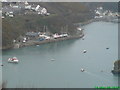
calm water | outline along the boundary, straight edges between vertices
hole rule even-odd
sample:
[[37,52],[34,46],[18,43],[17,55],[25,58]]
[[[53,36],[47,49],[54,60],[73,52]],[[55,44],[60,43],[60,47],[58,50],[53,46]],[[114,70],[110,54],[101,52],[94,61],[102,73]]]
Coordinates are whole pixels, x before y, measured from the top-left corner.
[[[93,88],[96,86],[118,86],[118,77],[113,75],[110,70],[114,67],[113,66],[114,61],[118,59],[118,25],[113,23],[101,22],[94,22],[84,27],[85,29],[85,40],[80,40],[82,39],[64,41],[53,43],[46,44],[38,46],[33,46],[10,50],[3,51],[3,80],[7,83],[7,87],[10,88],[16,88],[14,87],[21,88],[31,88],[29,87],[36,88],[87,88]],[[7,60],[10,57],[12,57],[15,56],[21,61],[18,64],[8,63]],[[81,73],[80,69],[83,68],[87,71]],[[86,49],[87,53],[84,54],[82,50]],[[51,59],[55,59],[55,61],[51,61]],[[109,49],[108,50],[105,48],[109,47]],[[100,71],[103,70],[103,72]]]

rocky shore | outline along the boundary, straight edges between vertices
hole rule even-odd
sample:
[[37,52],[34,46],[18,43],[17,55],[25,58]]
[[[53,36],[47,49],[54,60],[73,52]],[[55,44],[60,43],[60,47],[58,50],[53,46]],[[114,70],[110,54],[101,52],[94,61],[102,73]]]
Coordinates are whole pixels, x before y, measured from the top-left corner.
[[112,71],[110,71],[114,74],[120,74],[120,60],[118,60],[114,62],[114,66]]

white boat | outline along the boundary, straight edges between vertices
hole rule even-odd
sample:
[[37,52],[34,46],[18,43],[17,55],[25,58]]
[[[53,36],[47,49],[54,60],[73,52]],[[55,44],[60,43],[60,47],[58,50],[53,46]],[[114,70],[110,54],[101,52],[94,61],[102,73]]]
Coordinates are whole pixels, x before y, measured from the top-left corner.
[[87,51],[88,50],[83,50],[83,53],[86,53]]
[[84,72],[85,71],[82,67],[81,70],[81,72]]
[[55,59],[51,59],[51,61],[55,61]]
[[18,63],[19,60],[15,57],[11,58],[10,59],[9,57],[8,62],[13,63]]
[[35,45],[38,46],[40,45]]

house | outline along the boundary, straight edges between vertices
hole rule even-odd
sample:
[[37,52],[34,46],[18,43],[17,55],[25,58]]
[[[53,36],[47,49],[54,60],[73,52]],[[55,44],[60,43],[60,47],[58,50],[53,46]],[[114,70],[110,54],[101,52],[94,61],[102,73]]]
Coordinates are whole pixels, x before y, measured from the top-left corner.
[[39,11],[40,7],[40,5],[33,5],[35,4],[31,5],[31,10],[36,11],[36,12]]
[[9,2],[6,0],[1,0],[1,2]]
[[28,38],[24,37],[22,42],[24,43],[28,40],[26,39]]
[[41,13],[42,14],[47,14],[47,9],[46,8],[42,8]]
[[47,33],[40,33],[39,36],[39,38],[45,38],[43,39],[47,40],[51,39],[51,37],[47,35],[45,34]]
[[27,5],[29,4],[26,0],[24,4]]
[[46,41],[47,40],[50,40],[52,38],[49,36],[45,36]]
[[54,40],[55,39],[62,37],[56,33],[53,35]]
[[26,4],[25,9],[31,9],[31,5],[27,5]]
[[3,19],[6,17],[2,16],[0,17]]
[[35,7],[35,11],[38,11],[40,7],[40,5],[37,5],[36,9]]
[[19,6],[15,5],[13,6],[11,7],[13,8],[19,8]]
[[47,13],[47,9],[45,8],[41,8],[37,11],[39,11],[38,14],[44,15],[48,15],[49,17],[50,13]]
[[27,32],[26,35],[26,37],[30,39],[34,39],[38,38],[39,34],[35,32]]
[[13,12],[11,11],[9,12],[8,13],[7,11],[6,16],[13,17],[14,17]]
[[49,14],[51,13],[46,13],[47,16],[51,15]]

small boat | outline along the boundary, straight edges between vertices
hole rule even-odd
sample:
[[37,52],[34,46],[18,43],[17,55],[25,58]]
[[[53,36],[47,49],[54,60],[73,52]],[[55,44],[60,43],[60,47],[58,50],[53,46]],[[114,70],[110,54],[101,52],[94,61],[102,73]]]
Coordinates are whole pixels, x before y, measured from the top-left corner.
[[12,57],[14,58],[10,58],[9,57],[8,62],[13,63],[18,63],[19,59],[18,61],[17,57]]
[[40,45],[35,45],[38,46]]
[[87,51],[88,50],[83,50],[83,53],[86,53]]
[[51,59],[51,61],[55,61],[55,59]]
[[108,49],[110,48],[105,48]]
[[81,71],[82,72],[86,71],[82,68]]

